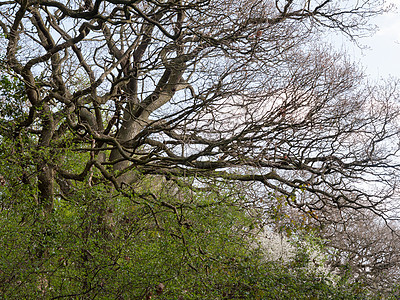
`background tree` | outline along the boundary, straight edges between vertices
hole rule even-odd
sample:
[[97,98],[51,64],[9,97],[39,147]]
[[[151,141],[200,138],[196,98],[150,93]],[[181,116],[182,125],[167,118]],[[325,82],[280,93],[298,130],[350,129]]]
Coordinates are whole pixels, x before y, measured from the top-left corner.
[[385,223],[374,215],[367,211],[357,214],[342,211],[336,218],[332,217],[330,222],[324,226],[321,233],[328,242],[329,247],[331,247],[330,266],[334,268],[342,274],[351,271],[354,277],[358,282],[362,282],[371,289],[378,291],[385,295],[391,292],[393,288],[399,281],[399,258],[398,254],[399,242],[399,230],[395,222]]

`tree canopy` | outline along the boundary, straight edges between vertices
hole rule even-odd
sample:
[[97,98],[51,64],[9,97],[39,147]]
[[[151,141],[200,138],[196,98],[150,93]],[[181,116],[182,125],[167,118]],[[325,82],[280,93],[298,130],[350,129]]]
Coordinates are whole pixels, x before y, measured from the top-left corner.
[[[370,33],[369,18],[383,12],[383,3],[379,1],[244,0],[92,0],[78,1],[18,0],[18,1],[0,1],[1,58],[0,138],[2,143],[1,192],[3,212],[12,213],[14,221],[10,223],[10,238],[15,227],[37,220],[42,225],[27,235],[41,241],[32,251],[52,266],[49,249],[63,250],[78,245],[82,265],[93,271],[78,288],[89,293],[102,289],[102,277],[87,265],[106,262],[107,255],[128,272],[144,274],[156,265],[147,265],[149,269],[132,271],[131,254],[121,254],[131,243],[140,245],[140,231],[144,240],[166,231],[165,236],[178,237],[180,244],[169,243],[163,240],[164,232],[154,246],[168,248],[163,261],[183,247],[192,254],[190,244],[196,245],[196,253],[204,254],[201,234],[197,231],[213,224],[226,234],[244,230],[249,235],[254,222],[253,213],[260,224],[268,217],[259,215],[261,210],[277,209],[280,204],[299,212],[317,224],[336,220],[341,211],[365,211],[388,220],[396,217],[399,165],[399,81],[393,79],[374,84],[367,81],[359,67],[342,53],[335,51],[323,37],[335,31],[351,39]],[[68,227],[74,228],[76,240],[51,240],[59,245],[46,246],[48,238]],[[49,294],[47,275],[40,275],[32,284]],[[106,242],[96,254],[91,245],[100,238],[116,241],[107,251]],[[245,237],[241,233],[232,238],[232,246]],[[212,219],[213,213],[222,218],[226,212],[226,223]],[[95,289],[90,284],[90,275],[98,281]],[[218,204],[219,212],[210,212],[212,206]],[[232,254],[237,250],[236,246],[226,248]],[[255,293],[249,286],[237,288]],[[200,240],[189,242],[198,232]],[[189,269],[198,270],[195,264],[187,264]],[[181,230],[195,230],[186,236]],[[106,291],[115,296],[121,291]],[[218,241],[218,235],[209,238]],[[233,222],[237,213],[238,224]]]

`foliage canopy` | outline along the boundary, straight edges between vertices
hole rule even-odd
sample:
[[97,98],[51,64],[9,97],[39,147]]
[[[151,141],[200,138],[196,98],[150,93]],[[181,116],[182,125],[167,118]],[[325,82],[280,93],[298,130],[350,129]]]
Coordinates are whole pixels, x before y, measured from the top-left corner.
[[0,293],[10,297],[151,299],[249,298],[308,298],[311,290],[317,299],[364,298],[366,291],[344,275],[334,284],[320,274],[303,268],[301,258],[293,268],[286,262],[268,262],[257,245],[257,230],[273,217],[275,224],[292,217],[294,230],[284,223],[287,234],[297,230],[296,212],[310,227],[336,223],[343,212],[368,211],[387,220],[396,214],[392,199],[396,196],[399,166],[396,157],[399,149],[398,104],[398,83],[395,79],[373,87],[344,55],[328,50],[322,35],[337,30],[352,39],[369,31],[368,19],[383,11],[381,1],[237,0],[228,1],[212,0],[183,1],[179,0],[98,0],[72,1],[38,0],[0,1],[1,56],[0,137],[1,143],[0,186],[2,239]]

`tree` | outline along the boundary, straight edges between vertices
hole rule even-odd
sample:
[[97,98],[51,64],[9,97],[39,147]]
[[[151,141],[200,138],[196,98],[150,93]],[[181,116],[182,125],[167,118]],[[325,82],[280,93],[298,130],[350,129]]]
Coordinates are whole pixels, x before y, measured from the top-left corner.
[[[10,119],[14,139],[24,131],[35,137],[36,147],[47,151],[50,156],[45,161],[39,157],[32,161],[38,180],[39,203],[49,212],[53,206],[55,177],[67,185],[69,180],[83,180],[94,167],[118,189],[133,182],[130,170],[134,169],[143,174],[159,174],[171,176],[189,175],[247,181],[257,181],[288,196],[302,188],[315,195],[306,205],[317,208],[332,200],[336,206],[374,207],[393,194],[396,184],[393,178],[397,170],[392,161],[398,147],[385,147],[389,143],[396,146],[397,128],[396,87],[373,88],[363,85],[361,76],[354,66],[338,55],[331,54],[318,45],[318,32],[327,28],[334,28],[351,35],[364,28],[366,18],[378,12],[379,4],[366,1],[346,7],[334,1],[316,2],[304,1],[249,1],[245,3],[212,1],[182,2],[178,1],[148,2],[103,1],[63,4],[56,1],[20,3],[3,2],[1,26],[7,43],[4,62],[8,73],[24,81],[29,109],[22,120]],[[90,154],[80,173],[63,169],[62,160],[66,137],[73,141],[75,149]],[[359,181],[380,182],[376,192],[362,190],[358,185]]]
[[[0,1],[0,25],[3,35],[2,60],[4,87],[15,81],[20,94],[3,92],[1,110],[6,112],[8,104],[21,109],[4,115],[1,121],[1,135],[4,153],[2,167],[10,194],[34,198],[37,216],[47,229],[56,211],[66,203],[93,203],[93,215],[99,216],[98,226],[108,239],[118,217],[112,199],[127,199],[147,208],[146,213],[153,214],[152,205],[171,212],[181,226],[189,226],[178,210],[188,204],[180,203],[180,189],[189,188],[192,192],[220,190],[223,199],[230,189],[229,183],[254,184],[307,214],[324,209],[366,208],[386,218],[394,216],[389,205],[397,189],[398,167],[395,157],[398,151],[398,83],[394,80],[381,86],[371,86],[364,80],[361,72],[342,55],[326,49],[321,36],[330,30],[336,30],[354,38],[369,31],[368,18],[382,12],[382,3],[366,0],[355,2],[329,1],[220,1],[216,0],[180,1],[128,1],[124,0],[71,2],[22,0],[18,1]],[[157,190],[172,182],[176,185],[169,191],[175,198],[167,201],[157,198]],[[14,197],[4,197],[4,207],[12,207]],[[146,190],[148,180],[159,186]],[[245,201],[239,201],[242,208],[249,205]],[[11,166],[19,171],[9,172]]]
[[395,222],[385,223],[380,220],[369,211],[364,211],[359,214],[352,214],[351,212],[343,211],[335,217],[331,216],[331,221],[325,225],[321,233],[328,242],[328,246],[331,247],[330,260],[330,266],[336,269],[339,273],[343,274],[351,270],[355,279],[359,282],[362,282],[372,290],[378,291],[384,294],[390,294],[393,288],[399,281],[399,258],[398,254],[399,244],[399,231]]

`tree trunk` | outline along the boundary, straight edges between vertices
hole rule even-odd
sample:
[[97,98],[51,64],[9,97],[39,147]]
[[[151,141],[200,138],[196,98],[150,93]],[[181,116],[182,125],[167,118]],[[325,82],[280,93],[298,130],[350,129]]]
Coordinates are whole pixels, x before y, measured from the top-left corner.
[[54,168],[50,166],[46,163],[44,163],[38,166],[38,203],[42,210],[43,215],[45,216],[51,213],[53,209],[54,205]]

